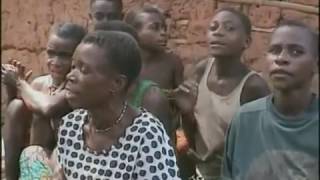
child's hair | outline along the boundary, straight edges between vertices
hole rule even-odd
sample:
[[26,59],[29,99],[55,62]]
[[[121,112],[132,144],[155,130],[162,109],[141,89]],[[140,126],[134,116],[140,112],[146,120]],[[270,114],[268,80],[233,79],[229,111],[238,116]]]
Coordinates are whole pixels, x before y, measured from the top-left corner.
[[244,28],[245,32],[248,36],[251,36],[251,22],[249,18],[242,12],[238,10],[228,7],[224,7],[222,8],[221,8],[215,11],[215,15],[219,13],[219,12],[226,11],[231,13],[237,16],[241,22]]
[[129,11],[126,15],[124,19],[125,22],[129,24],[136,29],[140,29],[142,25],[142,24],[137,17],[138,17],[139,14],[142,13],[156,14],[157,15],[161,18],[164,23],[165,21],[165,17],[161,10],[158,8],[152,5],[145,5],[140,9],[136,9]]
[[135,29],[130,25],[122,21],[118,20],[113,20],[105,22],[97,23],[94,28],[95,31],[99,30],[110,31],[119,31],[124,32],[130,34],[138,43],[138,35]]
[[126,88],[128,88],[133,81],[137,78],[140,72],[141,66],[141,58],[139,48],[137,43],[132,36],[127,33],[116,31],[95,31],[86,35],[82,41],[82,43],[87,44],[93,44],[99,47],[105,51],[105,58],[106,64],[110,65],[113,68],[121,74],[125,75],[128,79],[128,83]]
[[83,38],[86,34],[87,33],[84,27],[81,26],[77,24],[73,23],[68,23],[69,22],[65,23],[60,23],[56,24],[52,27],[51,32],[52,33],[56,35],[61,38],[74,40],[75,41],[78,43],[80,43]]
[[[103,1],[108,1],[114,3],[115,3],[116,6],[119,11],[122,11],[123,9],[123,5],[122,0],[105,0]],[[91,8],[92,4],[96,2],[96,1],[100,1],[98,0],[90,0],[90,6]]]
[[317,33],[309,26],[300,21],[296,20],[288,19],[283,19],[275,29],[275,30],[281,27],[287,26],[288,27],[298,27],[306,30],[306,32],[310,35],[312,42],[312,48],[313,46],[312,52],[315,57],[318,57],[319,51],[318,49],[319,45],[319,37],[318,33]]

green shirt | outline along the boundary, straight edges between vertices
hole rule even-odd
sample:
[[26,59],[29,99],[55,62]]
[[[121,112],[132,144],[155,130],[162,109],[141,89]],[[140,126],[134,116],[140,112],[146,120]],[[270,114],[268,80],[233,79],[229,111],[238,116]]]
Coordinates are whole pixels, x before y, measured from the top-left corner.
[[301,115],[294,117],[288,117],[283,115],[278,112],[272,103],[272,95],[249,103],[241,107],[239,111],[235,116],[229,128],[226,141],[223,168],[223,179],[242,180],[310,180],[319,179],[318,169],[319,165],[319,99],[314,96],[312,103]]
[[136,87],[133,92],[132,95],[132,96],[129,100],[129,104],[133,106],[134,107],[138,108],[142,106],[143,102],[143,100],[144,96],[148,89],[152,87],[153,86],[157,86],[157,84],[149,80],[139,80],[137,83]]

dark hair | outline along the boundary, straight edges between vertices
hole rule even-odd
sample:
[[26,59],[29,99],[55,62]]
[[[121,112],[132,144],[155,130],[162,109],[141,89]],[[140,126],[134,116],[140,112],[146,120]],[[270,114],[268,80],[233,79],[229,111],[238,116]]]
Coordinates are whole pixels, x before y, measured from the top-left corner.
[[[115,3],[116,6],[119,11],[122,12],[123,8],[123,5],[122,0],[103,0],[105,1]],[[96,2],[97,1],[99,0],[90,0],[90,9],[92,5],[92,4]]]
[[78,43],[80,43],[83,38],[86,34],[87,33],[84,27],[81,26],[77,24],[71,23],[59,23],[57,24],[56,24],[52,27],[51,32],[52,33],[56,35],[61,38],[74,40]]
[[165,23],[165,17],[164,15],[159,8],[156,7],[151,5],[145,5],[140,9],[134,9],[129,11],[126,15],[124,19],[124,21],[134,27],[134,28],[139,30],[141,28],[142,24],[142,22],[137,18],[140,13],[142,13],[157,14]]
[[128,80],[127,89],[131,84],[138,76],[140,72],[141,66],[141,58],[139,48],[137,43],[134,38],[127,34],[127,33],[115,31],[96,31],[86,35],[82,41],[82,43],[87,44],[93,44],[101,48],[105,51],[105,60],[107,64],[111,65],[113,69],[126,76]]
[[119,31],[124,32],[129,34],[138,42],[139,40],[138,35],[135,29],[130,25],[122,21],[118,20],[113,20],[111,21],[107,21],[99,22],[95,25],[94,29],[95,31],[99,30],[110,31]]
[[318,57],[319,52],[318,47],[319,49],[319,37],[318,33],[317,33],[309,26],[302,22],[297,20],[287,19],[283,19],[275,29],[274,31],[280,28],[281,27],[287,26],[290,27],[298,27],[306,30],[306,32],[310,35],[312,46],[312,52],[315,57]]
[[222,8],[221,8],[215,11],[215,15],[219,13],[219,12],[226,11],[231,13],[237,16],[241,22],[245,31],[245,33],[249,36],[251,36],[251,22],[249,18],[242,12],[238,10],[228,7],[224,7]]

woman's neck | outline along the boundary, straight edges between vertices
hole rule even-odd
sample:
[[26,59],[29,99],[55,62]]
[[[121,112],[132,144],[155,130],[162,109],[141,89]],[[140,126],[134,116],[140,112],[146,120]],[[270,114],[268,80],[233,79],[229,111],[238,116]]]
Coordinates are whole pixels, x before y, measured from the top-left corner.
[[273,103],[277,110],[282,114],[289,116],[295,116],[301,113],[310,105],[312,98],[312,93],[309,87],[311,86],[305,86],[305,87],[293,90],[285,91],[275,89],[273,93]]
[[124,100],[117,100],[113,99],[115,100],[111,100],[112,102],[107,104],[101,105],[99,106],[88,110],[89,112],[90,118],[89,123],[96,129],[107,129],[107,128],[112,126],[115,124],[123,110],[124,106]]
[[245,65],[241,63],[240,57],[214,57],[215,61],[214,62],[215,73],[218,78],[232,77],[237,76],[245,71],[247,71],[247,69]]

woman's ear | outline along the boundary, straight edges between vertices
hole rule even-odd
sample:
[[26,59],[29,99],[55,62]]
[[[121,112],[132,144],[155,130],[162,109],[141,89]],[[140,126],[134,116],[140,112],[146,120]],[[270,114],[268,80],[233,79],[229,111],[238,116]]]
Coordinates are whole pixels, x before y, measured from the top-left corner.
[[115,92],[120,92],[122,91],[127,87],[128,81],[127,77],[125,75],[119,74],[121,75],[116,76],[114,79],[112,86],[112,91]]

